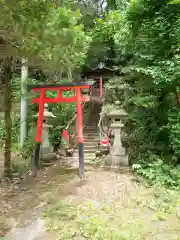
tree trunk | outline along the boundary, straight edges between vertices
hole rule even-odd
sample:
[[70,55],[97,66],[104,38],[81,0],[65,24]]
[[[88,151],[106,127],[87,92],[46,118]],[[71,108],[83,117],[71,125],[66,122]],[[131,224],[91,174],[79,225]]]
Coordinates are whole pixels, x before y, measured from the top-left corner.
[[12,91],[11,87],[12,67],[12,59],[10,58],[6,58],[2,60],[0,75],[0,79],[3,92],[4,113],[5,127],[6,134],[5,138],[4,157],[4,173],[5,177],[11,177],[11,141],[12,121],[11,117],[12,103]]
[[72,81],[72,72],[71,68],[68,68],[68,74],[67,72],[68,78],[69,79],[67,80]]

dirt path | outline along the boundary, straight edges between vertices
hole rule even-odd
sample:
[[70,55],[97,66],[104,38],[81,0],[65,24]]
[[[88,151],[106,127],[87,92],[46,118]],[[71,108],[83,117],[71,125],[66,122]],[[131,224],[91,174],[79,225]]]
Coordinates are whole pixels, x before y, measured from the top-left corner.
[[[151,188],[146,188],[135,181],[131,173],[120,173],[98,169],[86,172],[86,181],[80,182],[75,171],[64,170],[59,166],[55,166],[40,173],[37,179],[28,179],[23,183],[10,188],[1,188],[2,195],[0,199],[3,203],[0,208],[2,219],[9,219],[8,223],[9,227],[15,227],[16,231],[21,231],[21,236],[30,236],[32,232],[39,231],[38,239],[33,236],[28,239],[54,240],[59,239],[65,240],[70,239],[114,240],[176,240],[180,239],[180,220],[178,216],[178,208],[180,203],[180,199],[178,194],[174,192],[165,193],[162,189],[155,190]],[[10,238],[20,240],[25,238]],[[41,216],[44,211],[44,217]]]

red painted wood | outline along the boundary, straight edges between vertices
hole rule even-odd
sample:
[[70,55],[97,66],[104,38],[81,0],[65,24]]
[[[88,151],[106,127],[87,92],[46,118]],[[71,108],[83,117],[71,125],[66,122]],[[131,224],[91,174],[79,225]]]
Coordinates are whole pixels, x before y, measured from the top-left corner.
[[60,88],[58,91],[58,98],[62,98],[62,90]]
[[44,108],[45,90],[43,89],[41,89],[40,93],[39,104],[39,108],[38,121],[37,125],[36,138],[36,143],[41,143],[42,130],[43,118],[44,112]]
[[[63,97],[58,98],[60,97],[56,98],[47,98],[47,97],[44,99],[45,103],[59,103],[57,102],[62,103],[67,103],[76,102],[76,96],[68,98],[61,98]],[[39,98],[35,98],[31,100],[33,101],[31,102],[39,104],[40,103],[40,99]]]
[[[43,120],[44,106],[45,103],[68,103],[77,102],[77,108],[78,128],[78,137],[79,143],[83,142],[83,134],[82,130],[83,126],[82,115],[82,109],[81,102],[85,102],[90,100],[89,97],[90,96],[81,96],[81,88],[88,88],[91,86],[87,85],[82,86],[64,87],[40,88],[34,88],[31,90],[40,92],[40,94],[39,98],[33,98],[32,101],[34,103],[39,104],[39,111],[37,127],[36,136],[36,141],[37,143],[41,143],[42,129]],[[63,90],[72,90],[73,88],[76,93],[76,95],[71,97],[63,97],[62,94]],[[45,93],[47,92],[45,91],[57,91],[58,93],[58,97],[52,98],[47,98]]]
[[65,141],[68,141],[69,139],[69,134],[67,129],[65,129],[64,131],[63,129],[62,135]]
[[[67,97],[65,98],[59,97],[61,98],[57,97],[59,98],[46,98],[45,96],[44,101],[44,103],[70,103],[75,102],[77,101],[77,97],[75,96],[68,98]],[[32,103],[40,104],[40,100],[41,102],[40,98],[34,98],[33,100],[32,98]],[[82,97],[81,101],[84,102],[90,101],[89,100],[89,96],[82,96]]]
[[78,125],[78,141],[79,143],[83,143],[83,127],[82,112],[82,107],[81,103],[82,101],[81,90],[82,89],[78,88],[76,90],[77,103],[76,104],[77,113]]

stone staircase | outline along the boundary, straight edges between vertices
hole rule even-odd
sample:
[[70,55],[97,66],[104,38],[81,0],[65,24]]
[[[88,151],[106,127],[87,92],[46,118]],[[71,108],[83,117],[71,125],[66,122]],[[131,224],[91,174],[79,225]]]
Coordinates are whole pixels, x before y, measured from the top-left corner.
[[[85,164],[92,164],[95,160],[96,156],[95,152],[96,153],[99,141],[99,137],[98,128],[95,126],[88,126],[84,128],[84,160]],[[78,149],[76,149],[73,155],[72,159],[69,159],[74,167],[79,167],[79,156]]]
[[[92,104],[91,107],[88,111],[88,116],[85,122],[85,126],[83,130],[84,144],[84,160],[85,164],[93,164],[96,158],[96,152],[98,148],[99,140],[99,128],[97,127],[99,119],[99,115],[101,108],[101,106],[100,105],[96,103],[97,104]],[[69,163],[67,164],[77,168],[79,167],[79,152],[78,145],[76,150],[75,148],[75,150],[72,157],[65,157],[64,162]]]

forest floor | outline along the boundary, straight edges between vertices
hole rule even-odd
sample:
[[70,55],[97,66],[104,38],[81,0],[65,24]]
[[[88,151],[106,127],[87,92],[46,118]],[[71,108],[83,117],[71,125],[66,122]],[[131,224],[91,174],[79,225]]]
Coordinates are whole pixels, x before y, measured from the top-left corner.
[[[107,170],[100,168],[88,168],[86,172],[86,180],[80,181],[77,175],[77,170],[67,169],[61,168],[63,167],[55,163],[55,165],[40,171],[37,177],[33,178],[29,175],[24,179],[13,185],[1,185],[0,192],[0,226],[1,232],[0,239],[37,240],[54,240],[58,239],[63,240],[73,239],[78,240],[88,239],[97,240],[163,240],[180,240],[180,195],[174,191],[170,191],[160,188],[156,189],[148,187],[138,181],[134,175],[129,171],[118,171]],[[3,237],[9,231],[9,236]]]

